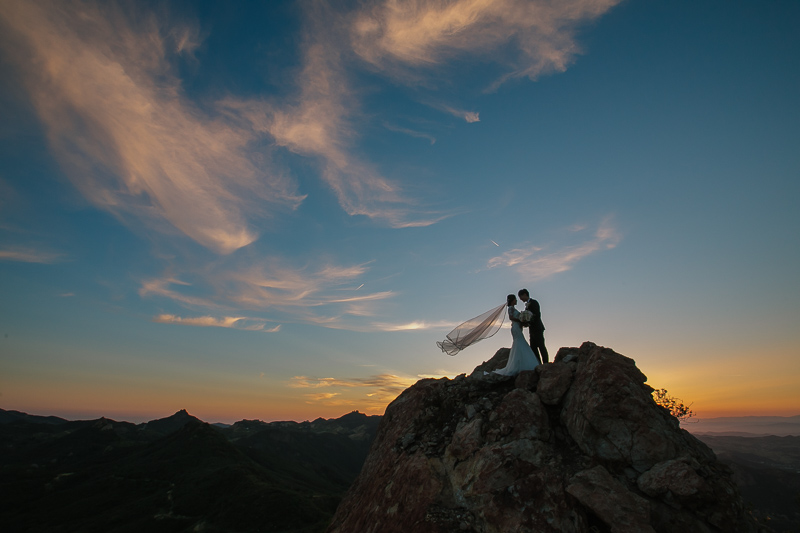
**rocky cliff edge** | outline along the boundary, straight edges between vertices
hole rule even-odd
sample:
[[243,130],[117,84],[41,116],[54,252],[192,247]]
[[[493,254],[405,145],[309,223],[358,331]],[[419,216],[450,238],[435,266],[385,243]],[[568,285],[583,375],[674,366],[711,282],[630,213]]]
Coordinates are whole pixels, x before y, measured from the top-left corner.
[[631,359],[589,342],[578,348],[561,348],[553,362],[509,379],[483,372],[504,366],[509,349],[503,349],[468,376],[421,380],[405,391],[388,406],[363,469],[339,507],[327,532],[336,533],[555,532],[754,532],[763,530],[744,508],[729,471],[707,446],[680,428],[677,420],[653,401],[646,377]]

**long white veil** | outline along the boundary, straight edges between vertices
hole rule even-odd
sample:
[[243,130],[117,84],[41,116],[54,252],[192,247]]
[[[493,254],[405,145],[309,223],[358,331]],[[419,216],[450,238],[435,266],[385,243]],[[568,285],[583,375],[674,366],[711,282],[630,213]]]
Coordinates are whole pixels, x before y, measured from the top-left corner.
[[505,309],[508,305],[504,303],[498,307],[484,313],[463,323],[458,326],[447,335],[444,341],[436,342],[437,346],[444,352],[452,356],[456,355],[461,350],[484,339],[491,337],[499,330],[503,323],[505,318]]

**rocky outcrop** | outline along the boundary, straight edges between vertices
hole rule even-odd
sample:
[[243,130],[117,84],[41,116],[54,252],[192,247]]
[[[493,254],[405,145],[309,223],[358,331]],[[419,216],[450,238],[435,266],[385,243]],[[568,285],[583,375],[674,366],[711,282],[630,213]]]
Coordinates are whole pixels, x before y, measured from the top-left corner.
[[509,353],[505,348],[467,377],[421,380],[401,394],[387,409],[362,472],[337,510],[328,533],[412,532],[417,533],[481,532],[754,532],[762,530],[744,508],[727,467],[718,462],[709,448],[680,427],[678,421],[653,401],[650,388],[633,360],[589,342],[578,348],[561,348],[554,362],[511,378],[483,373],[504,365]]

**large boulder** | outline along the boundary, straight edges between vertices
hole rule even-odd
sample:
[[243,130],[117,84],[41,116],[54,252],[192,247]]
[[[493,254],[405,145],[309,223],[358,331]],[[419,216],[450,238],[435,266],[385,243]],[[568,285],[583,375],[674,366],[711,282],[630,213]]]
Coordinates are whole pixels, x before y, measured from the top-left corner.
[[677,420],[653,401],[645,377],[631,359],[589,342],[578,348],[562,348],[553,362],[511,379],[483,372],[504,366],[509,350],[503,349],[468,376],[421,380],[401,394],[387,409],[362,472],[338,508],[328,533],[410,532],[439,533],[458,531],[487,533],[516,532],[757,532],[761,526],[746,512],[728,471],[705,445],[680,428]]
[[[643,472],[662,461],[675,458],[685,453],[704,461],[713,460],[714,456],[710,449],[688,433],[679,429],[679,422],[666,411],[655,404],[651,395],[653,389],[645,384],[647,378],[636,366],[634,361],[609,349],[587,343],[581,347],[574,382],[565,396],[560,417],[571,436],[586,454],[597,459],[629,465],[639,472]],[[556,364],[566,355],[563,350],[556,357]]]

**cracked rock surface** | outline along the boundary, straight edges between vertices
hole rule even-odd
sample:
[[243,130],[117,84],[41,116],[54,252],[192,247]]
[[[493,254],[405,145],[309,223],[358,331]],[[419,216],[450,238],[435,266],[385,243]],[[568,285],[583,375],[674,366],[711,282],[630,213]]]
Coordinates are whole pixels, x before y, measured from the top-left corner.
[[646,378],[631,359],[589,342],[578,348],[561,348],[554,362],[510,378],[483,373],[504,366],[509,350],[504,348],[466,377],[421,380],[401,394],[387,409],[362,472],[342,502],[328,530],[332,533],[410,532],[421,533],[470,532],[481,533],[520,532],[748,532],[766,531],[746,512],[727,467],[718,462],[711,449],[680,427],[678,421],[654,402]]

